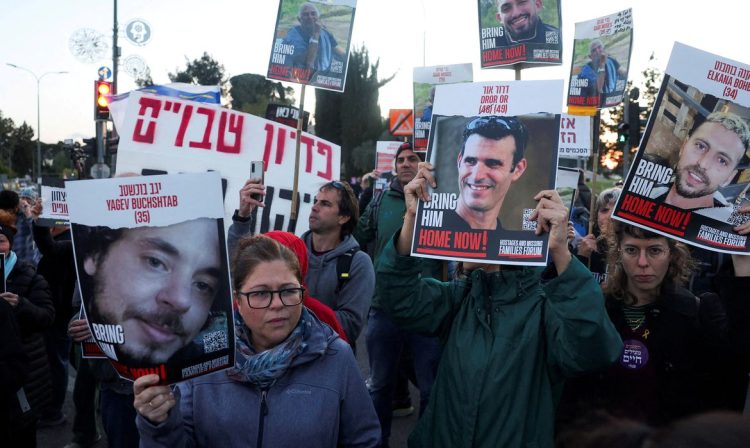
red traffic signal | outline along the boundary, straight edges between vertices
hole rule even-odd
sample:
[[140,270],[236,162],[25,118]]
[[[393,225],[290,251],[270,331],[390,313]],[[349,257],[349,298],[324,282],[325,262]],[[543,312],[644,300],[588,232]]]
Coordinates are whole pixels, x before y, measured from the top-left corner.
[[107,81],[103,81],[95,81],[95,91],[94,95],[95,103],[95,119],[107,120],[110,116],[110,112],[109,108],[110,104],[110,98],[112,94],[112,83]]

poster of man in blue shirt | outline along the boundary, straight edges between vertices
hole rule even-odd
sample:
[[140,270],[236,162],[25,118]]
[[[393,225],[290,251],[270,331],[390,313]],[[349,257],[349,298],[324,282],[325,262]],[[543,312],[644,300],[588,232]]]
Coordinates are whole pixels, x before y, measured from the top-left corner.
[[352,25],[356,0],[338,0],[324,3],[313,1],[291,0],[281,0],[268,74],[269,78],[306,84],[333,90],[343,91]]

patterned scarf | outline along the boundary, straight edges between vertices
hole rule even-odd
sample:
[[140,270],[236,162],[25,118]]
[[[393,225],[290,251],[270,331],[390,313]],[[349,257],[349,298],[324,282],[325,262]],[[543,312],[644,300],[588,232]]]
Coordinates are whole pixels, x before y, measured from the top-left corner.
[[271,349],[258,353],[250,346],[249,330],[245,324],[238,310],[234,311],[235,317],[236,347],[236,358],[235,367],[228,370],[228,376],[237,381],[251,383],[263,389],[267,389],[286,372],[296,357],[305,352],[308,346],[307,341],[312,325],[312,320],[306,308],[302,306],[302,312],[298,324],[285,340]]

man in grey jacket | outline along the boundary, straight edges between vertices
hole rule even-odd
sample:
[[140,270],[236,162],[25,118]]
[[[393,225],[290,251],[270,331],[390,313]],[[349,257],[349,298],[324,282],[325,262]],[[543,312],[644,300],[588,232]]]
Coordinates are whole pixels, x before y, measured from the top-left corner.
[[[323,185],[315,196],[314,203],[309,219],[309,230],[300,236],[308,249],[309,268],[305,281],[309,295],[333,309],[346,334],[347,339],[353,347],[362,329],[368,313],[375,285],[374,269],[370,257],[359,249],[359,244],[351,235],[357,224],[359,216],[358,201],[350,186],[344,182],[332,181]],[[233,247],[233,241],[253,231],[252,211],[258,206],[262,206],[263,202],[259,200],[266,190],[259,179],[249,179],[240,191],[240,206],[235,212],[228,238],[229,247]]]

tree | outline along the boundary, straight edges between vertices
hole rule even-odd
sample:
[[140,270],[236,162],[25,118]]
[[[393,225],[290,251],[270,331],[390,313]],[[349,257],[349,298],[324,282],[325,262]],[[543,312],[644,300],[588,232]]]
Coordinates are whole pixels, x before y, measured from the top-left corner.
[[32,154],[36,151],[34,139],[34,130],[24,122],[18,128],[14,129],[11,137],[12,143],[11,165],[15,173],[20,176],[27,174],[32,172]]
[[220,86],[222,98],[226,97],[227,91],[224,66],[220,64],[215,60],[205,51],[202,56],[198,59],[191,61],[186,57],[186,68],[183,70],[176,69],[175,73],[168,73],[169,79],[173,82],[180,82],[208,86]]
[[[345,92],[339,93],[316,88],[315,129],[317,135],[341,146],[342,177],[349,177],[371,167],[371,163],[365,167],[359,164],[369,156],[374,162],[375,142],[386,127],[378,104],[379,88],[391,81],[396,74],[379,81],[378,76],[379,60],[370,63],[368,50],[364,47],[354,48],[351,52],[347,71]],[[356,148],[358,153],[365,151],[365,155],[358,155],[356,165],[354,155]]]
[[276,82],[268,80],[263,76],[255,74],[248,74],[233,76],[230,80],[231,87],[229,91],[232,109],[246,112],[258,116],[264,117],[268,104],[272,104],[294,105],[294,89],[291,87],[284,87],[281,82]]

